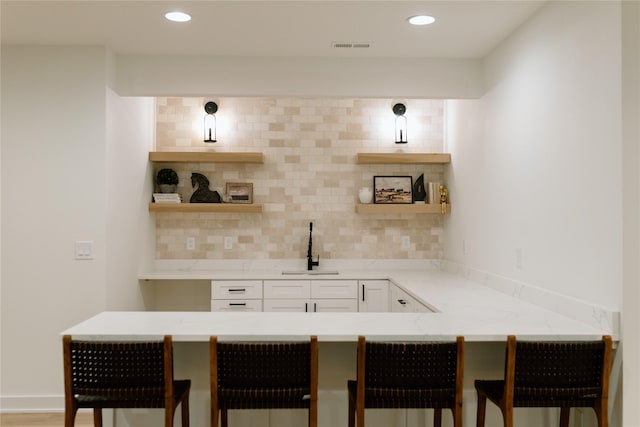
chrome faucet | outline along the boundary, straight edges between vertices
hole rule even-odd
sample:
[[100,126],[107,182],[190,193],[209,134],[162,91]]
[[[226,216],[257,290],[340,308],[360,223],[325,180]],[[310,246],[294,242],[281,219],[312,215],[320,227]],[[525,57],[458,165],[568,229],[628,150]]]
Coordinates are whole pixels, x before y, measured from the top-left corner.
[[310,222],[309,241],[308,245],[307,264],[307,270],[310,271],[312,270],[314,266],[319,266],[319,254],[317,260],[318,261],[313,261],[312,246],[312,234],[313,224],[314,223]]

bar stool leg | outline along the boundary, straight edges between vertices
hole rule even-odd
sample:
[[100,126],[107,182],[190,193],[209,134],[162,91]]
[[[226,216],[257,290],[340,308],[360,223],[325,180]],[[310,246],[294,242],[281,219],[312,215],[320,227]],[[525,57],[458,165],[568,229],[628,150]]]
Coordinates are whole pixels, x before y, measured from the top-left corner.
[[102,421],[102,412],[101,408],[94,408],[93,410],[94,426],[97,427],[101,427],[103,426]]
[[441,427],[442,423],[442,410],[439,408],[435,408],[434,411],[434,427]]
[[486,402],[487,398],[484,394],[480,393],[478,393],[477,402],[477,416],[476,427],[484,427],[485,425],[485,420]]
[[569,426],[570,412],[570,408],[568,407],[563,407],[561,408],[560,421],[560,427],[567,427]]

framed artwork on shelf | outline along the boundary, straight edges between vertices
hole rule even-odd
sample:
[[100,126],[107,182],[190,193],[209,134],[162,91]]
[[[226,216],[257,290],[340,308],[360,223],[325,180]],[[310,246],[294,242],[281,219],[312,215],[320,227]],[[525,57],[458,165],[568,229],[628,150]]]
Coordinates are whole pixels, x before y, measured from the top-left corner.
[[253,183],[226,183],[226,193],[228,202],[233,203],[244,203],[249,204],[253,203]]
[[412,192],[413,184],[411,176],[374,176],[374,180],[373,184],[374,190],[374,203],[379,204],[409,204],[413,203],[413,197]]

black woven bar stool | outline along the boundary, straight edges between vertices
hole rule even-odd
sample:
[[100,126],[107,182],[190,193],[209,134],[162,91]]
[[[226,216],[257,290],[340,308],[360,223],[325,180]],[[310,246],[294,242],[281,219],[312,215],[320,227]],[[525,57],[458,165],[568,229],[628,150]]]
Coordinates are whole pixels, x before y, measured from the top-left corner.
[[308,426],[317,427],[318,351],[317,337],[312,336],[309,342],[236,343],[219,343],[216,336],[210,338],[211,408],[211,426],[217,427],[220,414],[222,427],[228,427],[228,409],[255,409],[304,408],[308,409]]
[[505,371],[504,380],[475,380],[475,386],[478,396],[477,419],[477,427],[483,427],[485,423],[486,400],[489,399],[499,407],[502,413],[505,427],[513,427],[513,407],[561,407],[560,427],[568,427],[571,407],[592,407],[595,411],[599,427],[608,427],[608,394],[612,347],[611,336],[604,336],[601,341],[579,342],[545,342],[517,341],[515,336],[509,336],[507,341]]
[[364,336],[358,338],[357,359],[357,380],[348,380],[349,408],[348,427],[354,427],[357,418],[357,427],[364,427],[364,408],[434,408],[434,426],[441,426],[442,408],[451,409],[455,427],[462,427],[462,402],[464,341],[463,337],[457,337],[456,342],[437,343],[367,342]]
[[171,336],[165,336],[163,341],[137,342],[74,341],[67,334],[63,339],[63,349],[65,392],[65,427],[73,427],[75,423],[75,416],[79,408],[92,408],[96,427],[102,427],[102,408],[165,408],[165,427],[173,426],[174,413],[178,405],[182,403],[182,427],[189,427],[189,402],[190,380],[173,380],[173,353]]

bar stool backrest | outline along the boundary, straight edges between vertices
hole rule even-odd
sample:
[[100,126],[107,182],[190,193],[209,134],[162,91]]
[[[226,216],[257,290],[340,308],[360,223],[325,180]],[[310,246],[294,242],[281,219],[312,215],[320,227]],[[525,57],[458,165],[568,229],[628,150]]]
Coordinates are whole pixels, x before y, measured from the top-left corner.
[[161,399],[164,398],[165,378],[164,343],[160,341],[156,342],[109,342],[71,341],[70,346],[71,355],[72,391],[74,395],[85,395],[119,397],[126,397],[130,395],[143,394],[147,396],[154,395]]
[[413,388],[417,389],[424,388],[426,384],[431,388],[450,388],[455,391],[457,366],[456,364],[457,342],[443,343],[426,343],[378,342],[372,341],[366,343],[366,356],[365,381],[366,387],[383,387],[408,389]]

